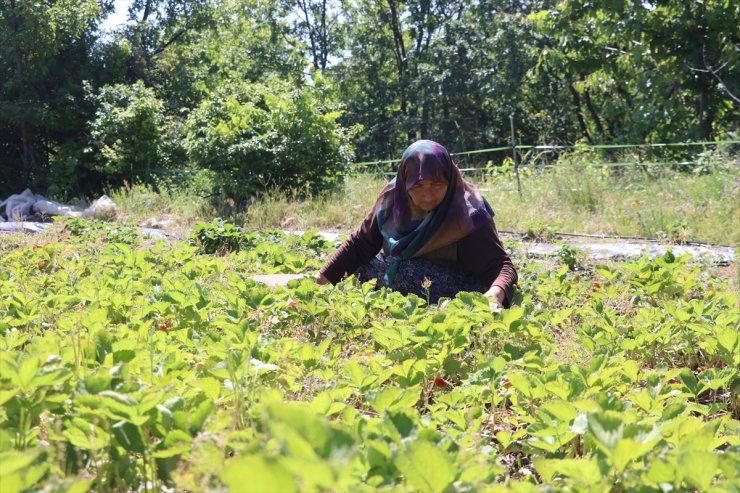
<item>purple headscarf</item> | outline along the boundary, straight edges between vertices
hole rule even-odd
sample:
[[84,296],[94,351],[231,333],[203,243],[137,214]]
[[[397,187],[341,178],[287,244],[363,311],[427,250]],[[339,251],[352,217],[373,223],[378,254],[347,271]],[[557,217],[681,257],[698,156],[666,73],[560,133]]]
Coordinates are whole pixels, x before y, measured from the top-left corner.
[[[427,253],[454,243],[492,221],[493,211],[477,189],[471,184],[465,181],[445,148],[438,143],[428,140],[420,140],[409,146],[403,154],[396,176],[381,192],[374,206],[375,215],[381,232],[388,246],[390,256],[400,261]],[[446,194],[441,203],[420,222],[414,221],[408,190],[421,180],[446,181],[448,185]],[[389,286],[397,268],[397,264],[387,273],[386,282]]]

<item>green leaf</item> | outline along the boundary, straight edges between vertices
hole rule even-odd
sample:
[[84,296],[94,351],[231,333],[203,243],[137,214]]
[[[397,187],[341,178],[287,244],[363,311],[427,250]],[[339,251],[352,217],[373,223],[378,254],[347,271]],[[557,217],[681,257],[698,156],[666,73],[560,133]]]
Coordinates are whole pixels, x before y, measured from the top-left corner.
[[51,464],[48,463],[34,464],[38,457],[38,453],[30,452],[7,451],[0,453],[0,490],[3,493],[19,493],[29,489],[45,476]]
[[727,352],[732,353],[735,349],[738,343],[738,334],[737,330],[729,328],[724,328],[717,331],[717,341]]
[[543,384],[539,390],[537,386],[539,384],[533,381],[533,378],[528,375],[520,373],[508,373],[507,377],[514,388],[526,397],[533,398],[544,397],[545,389]]
[[561,446],[561,442],[558,437],[552,436],[555,435],[555,430],[552,430],[552,434],[550,435],[539,437],[533,437],[526,441],[528,444],[536,448],[544,450],[548,452],[553,453],[557,451]]
[[181,430],[176,429],[168,433],[164,440],[152,455],[153,457],[163,459],[186,454],[190,451],[190,447],[193,439],[189,434]]
[[29,356],[22,361],[18,370],[17,379],[18,377],[18,386],[24,391],[32,390],[32,383],[39,367],[39,361],[37,357]]
[[395,465],[405,477],[409,484],[420,491],[432,491],[436,493],[441,493],[456,479],[457,473],[456,465],[452,459],[437,446],[429,442],[423,441],[417,441],[411,443],[400,451],[395,461]]
[[631,462],[641,457],[653,448],[653,443],[640,443],[629,438],[625,438],[618,441],[611,453],[610,457],[613,464],[616,468],[618,472],[624,471],[627,465]]
[[565,400],[555,400],[544,403],[537,412],[544,412],[555,418],[560,422],[570,422],[575,419],[578,414],[577,408]]
[[393,430],[398,433],[401,438],[405,438],[410,436],[417,430],[417,423],[414,416],[410,415],[407,410],[399,410],[397,411],[391,411],[386,414],[386,420],[391,425]]
[[208,398],[214,401],[218,399],[220,394],[221,386],[220,381],[214,378],[210,377],[207,377],[196,380],[193,384],[194,387],[202,390]]
[[525,312],[524,308],[520,306],[514,306],[504,311],[502,317],[502,321],[509,331],[513,331],[517,329],[522,324],[522,320],[524,316]]
[[18,389],[8,389],[6,390],[0,390],[0,406],[4,405],[5,403],[17,395],[18,395],[19,391]]
[[678,462],[679,472],[689,484],[701,491],[709,491],[712,480],[718,469],[718,458],[713,452],[695,451],[689,451],[680,455]]
[[113,351],[113,362],[116,363],[122,363],[120,362],[126,363],[132,361],[136,356],[136,351],[133,349],[122,349]]
[[86,493],[90,491],[95,480],[94,477],[90,479],[81,479],[77,480],[67,487],[66,493]]
[[114,436],[120,445],[129,452],[144,453],[146,449],[144,438],[139,428],[131,423],[124,421],[120,421],[111,427]]
[[696,398],[706,388],[700,384],[696,377],[691,370],[687,368],[683,368],[679,374],[679,378],[683,384],[686,389]]
[[685,413],[687,409],[687,405],[683,402],[674,402],[665,408],[662,413],[661,420],[666,421],[673,419]]
[[498,442],[501,446],[501,448],[505,450],[512,442],[512,432],[502,431],[495,434],[496,438]]
[[580,483],[592,485],[597,485],[602,481],[603,477],[595,458],[573,459],[546,459],[542,458],[534,461],[535,468],[545,481],[551,481],[554,476],[557,475],[575,479]]
[[0,453],[3,452],[10,451],[13,447],[13,441],[10,434],[6,430],[0,429]]
[[83,431],[77,421],[84,423],[81,419],[75,417],[74,425],[70,426],[61,433],[73,446],[86,450],[98,450],[108,446],[108,435],[98,427],[93,425],[89,425],[88,429]]
[[274,458],[253,455],[239,458],[229,463],[219,476],[231,493],[253,493],[276,492],[292,493],[297,491],[295,481],[290,471]]
[[649,391],[644,389],[636,393],[629,395],[629,400],[631,401],[644,411],[651,414],[659,414],[662,410],[662,406],[660,402],[653,398]]
[[0,453],[0,465],[1,463],[0,472],[4,475],[9,474],[24,469],[34,462],[36,455],[28,452],[12,451],[9,451]]
[[200,403],[193,413],[189,417],[189,431],[193,436],[202,430],[205,421],[215,406],[210,400],[205,400]]
[[[354,439],[350,434],[328,422],[326,418],[313,412],[308,408],[295,404],[287,405],[283,403],[271,403],[267,408],[268,416],[273,420],[270,424],[277,435],[294,433],[310,446],[319,457],[327,458],[335,454],[341,454],[354,445]],[[294,439],[293,446],[303,448],[304,444]]]
[[620,368],[623,374],[629,378],[631,382],[635,382],[638,380],[639,372],[639,365],[637,361],[631,360],[627,360],[622,363]]
[[36,375],[33,380],[32,383],[33,388],[47,387],[62,383],[71,377],[72,373],[68,369],[62,368],[50,369],[42,368]]
[[107,371],[103,371],[99,370],[94,374],[89,375],[84,378],[84,385],[86,390],[91,394],[96,394],[104,390],[109,389],[111,381],[111,377]]
[[647,473],[647,478],[651,481],[658,484],[663,483],[673,483],[676,478],[676,465],[672,462],[666,461],[659,459],[653,460]]
[[386,442],[378,440],[371,440],[367,442],[367,460],[371,468],[380,467],[386,467],[392,454],[389,446]]
[[402,408],[408,408],[414,406],[418,400],[420,392],[417,387],[403,389],[395,387],[387,387],[378,391],[372,396],[368,397],[368,401],[375,411],[381,414],[389,409]]
[[615,448],[620,438],[622,438],[624,430],[624,424],[621,417],[618,413],[611,411],[600,413],[596,413],[588,415],[588,429],[599,446],[604,450],[608,452]]

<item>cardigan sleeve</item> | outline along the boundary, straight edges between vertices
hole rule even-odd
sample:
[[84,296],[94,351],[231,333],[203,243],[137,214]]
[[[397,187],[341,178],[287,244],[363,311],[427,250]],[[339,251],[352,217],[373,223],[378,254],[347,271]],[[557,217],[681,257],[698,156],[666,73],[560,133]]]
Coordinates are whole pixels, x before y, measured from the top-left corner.
[[345,277],[354,274],[358,267],[370,261],[382,249],[383,239],[376,221],[375,214],[371,211],[360,226],[355,230],[330,258],[319,272],[334,285]]
[[518,279],[516,270],[504,248],[499,238],[493,220],[488,225],[475,231],[458,242],[458,259],[464,270],[474,275],[488,286],[499,286],[505,292],[504,307],[508,308],[512,302],[514,294],[514,287]]

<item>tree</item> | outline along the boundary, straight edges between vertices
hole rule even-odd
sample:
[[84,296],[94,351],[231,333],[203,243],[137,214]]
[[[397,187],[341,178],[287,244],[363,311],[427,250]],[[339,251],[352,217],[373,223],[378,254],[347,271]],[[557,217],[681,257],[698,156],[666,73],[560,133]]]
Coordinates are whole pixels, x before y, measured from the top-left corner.
[[359,155],[370,157],[396,157],[409,142],[419,138],[432,138],[442,141],[454,151],[508,142],[510,113],[522,114],[522,131],[528,132],[525,83],[527,70],[535,63],[531,53],[534,40],[525,14],[541,4],[484,0],[470,3],[459,0],[419,0],[402,3],[388,0],[384,2],[358,2],[350,13],[350,56],[330,71],[340,87],[348,109],[344,122],[348,125],[360,124],[365,130],[357,142]]
[[572,95],[572,113],[577,117],[583,138],[591,142],[660,140],[711,139],[724,132],[737,117],[737,103],[732,96],[735,89],[728,85],[737,80],[738,61],[737,46],[740,21],[740,6],[720,0],[708,0],[704,2],[665,1],[656,3],[619,1],[598,1],[587,4],[573,0],[565,0],[555,9],[541,12],[533,17],[544,41],[540,53],[540,71],[559,79]]
[[344,45],[346,25],[345,18],[342,13],[343,7],[340,1],[336,0],[284,0],[285,7],[295,15],[292,24],[293,32],[297,39],[301,39],[305,43],[307,53],[314,67],[322,73],[326,70],[330,57],[339,56]]
[[0,184],[0,193],[16,192],[25,187],[44,184],[51,156],[61,143],[72,137],[85,124],[86,108],[83,103],[78,109],[77,104],[83,97],[82,88],[78,81],[96,71],[90,54],[95,41],[95,25],[111,5],[101,6],[94,0],[51,0],[47,2],[28,2],[17,0],[5,0],[0,3],[0,85]]
[[130,54],[127,64],[127,81],[132,84],[141,79],[151,86],[155,81],[151,78],[155,72],[155,59],[163,54],[167,49],[185,41],[189,37],[210,25],[212,8],[208,0],[133,0],[128,11],[129,23],[122,29],[121,35],[130,45]]

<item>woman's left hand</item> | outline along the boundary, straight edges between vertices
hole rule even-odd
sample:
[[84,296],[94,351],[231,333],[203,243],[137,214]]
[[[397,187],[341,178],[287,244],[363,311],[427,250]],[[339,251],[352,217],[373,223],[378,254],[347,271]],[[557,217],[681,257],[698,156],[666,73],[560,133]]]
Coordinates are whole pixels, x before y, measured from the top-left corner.
[[499,308],[503,308],[505,297],[505,292],[501,287],[493,285],[487,292],[483,294],[490,299],[492,303],[495,303]]

